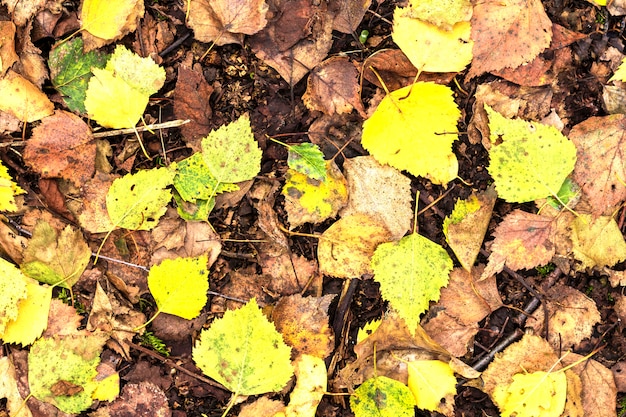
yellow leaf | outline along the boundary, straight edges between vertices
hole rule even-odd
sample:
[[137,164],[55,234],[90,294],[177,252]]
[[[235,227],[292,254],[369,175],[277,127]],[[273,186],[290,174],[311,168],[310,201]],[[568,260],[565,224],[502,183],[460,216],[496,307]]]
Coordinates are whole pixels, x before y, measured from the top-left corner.
[[41,285],[36,281],[26,277],[27,293],[27,297],[19,302],[18,307],[18,316],[16,320],[8,323],[2,338],[5,343],[18,343],[24,346],[31,344],[43,333],[47,326],[52,294],[52,287],[45,285]]
[[148,277],[148,285],[158,307],[158,311],[178,316],[187,319],[192,319],[198,316],[207,301],[207,293],[209,286],[207,265],[208,259],[206,255],[195,258],[186,258],[166,259],[160,264],[151,268]]
[[375,376],[365,381],[354,393],[350,398],[350,406],[356,417],[368,417],[372,416],[389,417],[410,417],[415,415],[415,401],[406,385],[396,380],[383,376]]
[[623,58],[622,61],[617,69],[614,73],[613,76],[607,81],[609,82],[617,80],[624,82],[626,79],[626,58]]
[[141,0],[84,0],[81,10],[80,20],[83,28],[93,35],[106,40],[111,40],[121,35],[123,27],[127,25],[127,21],[130,16],[134,16],[132,13],[138,6]]
[[591,267],[597,266],[601,267],[612,266],[626,259],[626,243],[623,235],[614,219],[609,216],[602,216],[594,220],[591,215],[585,214],[581,214],[572,223],[572,237],[574,257],[583,262],[584,266]]
[[373,320],[365,324],[363,327],[358,330],[357,339],[357,344],[360,343],[369,336],[376,331],[376,330],[380,325],[382,321],[382,319],[376,319],[378,320]]
[[318,247],[318,258],[320,272],[326,275],[342,278],[355,278],[372,271],[370,263],[374,251],[378,245],[389,240],[391,235],[382,222],[364,214],[355,214],[341,218],[323,233],[320,239]]
[[474,42],[470,38],[471,26],[469,21],[463,21],[454,24],[451,30],[447,30],[430,23],[411,17],[411,9],[397,7],[394,12],[393,30],[392,37],[395,42],[418,70],[430,72],[460,72],[472,61],[472,50]]
[[25,278],[21,272],[12,264],[0,257],[0,338],[4,334],[7,324],[17,319],[18,315],[18,305],[19,301],[27,297],[27,287]]
[[318,405],[326,391],[327,385],[327,373],[326,366],[323,359],[312,355],[303,354],[294,361],[294,369],[297,380],[296,385],[290,395],[290,400],[285,410],[284,415],[288,417],[315,417]]
[[567,380],[564,372],[551,372],[538,371],[528,374],[513,374],[513,382],[507,386],[497,386],[492,397],[500,409],[503,417],[515,416],[520,417],[557,417],[561,415],[565,407],[567,388]]
[[25,78],[11,70],[9,70],[4,78],[0,79],[0,96],[3,98],[0,101],[0,110],[8,112],[24,122],[34,122],[54,113],[54,105],[42,91]]
[[457,122],[461,114],[453,99],[453,93],[448,87],[430,82],[419,82],[411,86],[404,87],[389,94],[383,99],[374,113],[363,125],[362,145],[381,163],[390,165],[400,170],[405,170],[414,175],[426,177],[436,184],[446,184],[458,175],[458,162],[452,150],[452,144],[457,138]]
[[18,386],[15,368],[8,356],[0,357],[0,398],[6,398],[6,408],[9,413],[8,415],[12,417],[32,417],[32,414],[25,401],[21,396],[19,391]]
[[112,374],[99,381],[94,391],[91,395],[93,399],[101,401],[113,401],[119,395],[120,389],[120,380],[119,373],[116,372]]
[[418,1],[411,1],[408,6],[407,14],[414,18],[431,23],[438,26],[449,31],[451,27],[458,22],[469,21],[472,15],[472,3],[468,0],[422,0]]
[[15,196],[26,192],[14,182],[8,172],[8,170],[0,160],[0,211],[16,211],[17,207],[15,203]]
[[452,396],[456,394],[456,385],[457,381],[453,371],[449,364],[438,360],[419,360],[408,363],[408,386],[415,398],[417,407],[426,410],[433,411],[437,410],[441,400],[447,396]]
[[288,214],[288,218],[291,229],[308,222],[319,223],[329,218],[336,216],[339,210],[347,203],[348,193],[344,176],[333,161],[326,161],[326,179],[322,181],[310,178],[304,174],[289,168],[286,174],[286,180],[282,192],[285,197],[285,208]]

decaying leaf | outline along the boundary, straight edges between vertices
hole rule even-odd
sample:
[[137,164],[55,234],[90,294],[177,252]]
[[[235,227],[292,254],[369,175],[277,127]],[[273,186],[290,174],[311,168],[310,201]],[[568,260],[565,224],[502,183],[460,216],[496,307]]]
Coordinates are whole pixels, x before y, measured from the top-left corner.
[[326,230],[320,238],[318,249],[318,260],[321,273],[340,278],[357,278],[364,274],[371,273],[372,269],[370,262],[375,250],[378,245],[389,240],[391,236],[389,232],[382,222],[364,214],[357,213],[349,216],[343,217]]
[[8,112],[23,122],[31,122],[39,120],[54,113],[54,105],[43,92],[28,80],[10,69],[4,77],[0,79],[0,94],[3,98],[0,102],[0,111]]
[[[587,359],[587,360],[577,364],[570,369],[579,376],[582,384],[582,407],[585,417],[612,417],[617,406],[616,401],[618,389],[612,371],[593,359]],[[571,353],[563,358],[562,362],[566,366],[573,364],[583,358],[580,354]]]
[[[294,373],[297,380],[296,385],[290,395],[289,403],[285,409],[283,417],[315,417],[318,405],[326,392],[327,384],[327,373],[326,366],[323,359],[317,356],[303,354],[298,356],[294,362]],[[282,417],[283,414],[278,414],[273,417]]]
[[388,164],[400,170],[406,170],[414,175],[426,177],[435,183],[445,185],[458,175],[458,161],[452,150],[452,144],[457,138],[457,123],[460,112],[453,99],[452,92],[448,87],[433,83],[419,82],[411,86],[404,87],[389,94],[382,100],[375,112],[363,125],[362,145],[382,164]]
[[385,417],[410,417],[414,415],[415,400],[409,388],[404,384],[393,379],[382,376],[376,376],[364,382],[354,393],[350,398],[350,406],[356,417],[378,416]]
[[0,77],[3,76],[6,72],[19,58],[15,50],[15,39],[16,27],[14,23],[10,21],[2,21],[0,24],[0,39],[3,41],[0,45]]
[[326,162],[323,154],[318,145],[306,142],[300,144],[289,146],[288,144],[288,154],[287,163],[290,168],[312,179],[320,181],[325,181],[327,177],[326,166]]
[[[381,220],[392,234],[392,240],[400,240],[410,228],[413,215],[411,205],[412,197],[409,178],[400,173],[397,169],[379,164],[372,155],[347,159],[344,162],[344,171],[348,184],[348,205],[341,210],[341,215],[345,216],[355,213],[364,213]],[[388,209],[393,206],[393,210]]]
[[0,357],[0,398],[5,398],[7,402],[6,407],[11,417],[32,417],[32,414],[28,406],[25,401],[19,393],[15,367],[8,356]]

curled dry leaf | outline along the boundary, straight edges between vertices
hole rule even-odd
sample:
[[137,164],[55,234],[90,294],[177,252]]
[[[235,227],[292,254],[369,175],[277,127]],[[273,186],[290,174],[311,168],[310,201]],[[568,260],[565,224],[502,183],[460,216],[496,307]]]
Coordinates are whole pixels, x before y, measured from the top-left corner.
[[264,0],[191,0],[189,7],[189,15],[188,24],[194,31],[195,39],[204,42],[212,42],[219,46],[231,43],[242,43],[244,35],[252,35],[263,29],[267,25],[266,15],[269,7]]
[[346,57],[331,57],[323,62],[312,70],[307,81],[307,90],[302,98],[305,105],[311,110],[317,110],[330,115],[337,114],[350,113],[355,108],[363,118],[365,116],[365,112],[360,96],[359,73],[355,65]]
[[0,76],[3,76],[6,71],[19,59],[15,51],[15,35],[16,27],[14,23],[9,21],[2,21],[0,24],[0,39],[2,39],[2,43],[0,45]]

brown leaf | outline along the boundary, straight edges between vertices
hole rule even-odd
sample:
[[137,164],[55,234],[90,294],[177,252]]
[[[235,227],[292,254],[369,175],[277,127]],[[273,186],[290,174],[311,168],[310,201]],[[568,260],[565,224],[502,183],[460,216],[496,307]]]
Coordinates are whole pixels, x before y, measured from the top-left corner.
[[204,42],[213,42],[217,45],[223,45],[231,43],[242,43],[244,34],[251,35],[257,33],[267,25],[266,15],[269,7],[264,0],[191,0],[189,12],[188,26],[194,30],[195,39]]
[[68,208],[78,219],[81,226],[90,233],[100,233],[107,232],[115,228],[110,220],[106,206],[106,194],[114,180],[117,176],[107,174],[97,173],[94,177],[83,184],[82,183],[80,201],[68,201]]
[[[579,376],[582,384],[582,392],[581,399],[585,417],[604,417],[615,416],[617,389],[612,372],[603,365],[591,358],[572,367],[571,370]],[[583,356],[573,353],[564,356],[562,361],[563,365],[567,366],[581,360]]]
[[27,143],[24,152],[24,161],[44,178],[53,178],[60,177],[68,180],[79,186],[92,177],[95,167],[96,145],[93,140],[90,128],[82,119],[71,113],[58,110],[53,116],[45,118],[39,126],[34,129],[31,139]]
[[53,384],[50,388],[51,393],[55,396],[59,396],[63,395],[68,396],[75,395],[83,391],[83,387],[79,385],[76,385],[68,381],[60,380]]
[[3,76],[6,71],[17,61],[18,57],[15,51],[15,35],[16,27],[11,21],[0,21],[0,76]]
[[336,9],[333,25],[333,29],[342,33],[350,34],[357,30],[358,27],[361,23],[366,12],[371,4],[371,0],[335,0],[330,2],[331,3],[330,8],[334,12]]
[[473,345],[474,337],[477,333],[479,329],[478,323],[464,324],[459,322],[459,320],[452,317],[444,311],[439,311],[436,316],[423,325],[424,330],[438,343],[452,355],[459,357],[464,356]]
[[362,117],[366,116],[360,96],[360,88],[358,80],[359,73],[355,65],[351,63],[347,57],[331,57],[323,62],[312,70],[307,81],[307,89],[302,98],[303,101],[309,110],[316,110],[331,115],[336,114],[351,113],[353,109],[356,109]]
[[272,311],[272,319],[277,330],[281,333],[286,344],[292,347],[295,355],[306,354],[315,356],[323,359],[330,355],[334,348],[334,339],[333,332],[329,325],[328,308],[335,295],[330,294],[322,297],[305,297],[295,294],[280,299]]
[[25,26],[38,11],[44,8],[47,0],[2,0],[2,3],[7,6],[9,12],[12,16],[13,22],[18,26]]
[[81,325],[82,318],[76,311],[74,307],[69,306],[54,297],[51,302],[51,305],[48,317],[48,324],[41,337],[63,336],[76,333],[76,329]]
[[0,95],[4,98],[0,102],[0,110],[8,112],[24,122],[31,122],[36,121],[54,113],[54,105],[42,91],[24,77],[10,69],[0,81]]
[[250,42],[253,52],[261,59],[277,71],[290,85],[294,85],[326,57],[332,45],[332,16],[328,13],[326,2],[322,2],[317,6],[313,6],[309,0],[296,0],[287,2],[277,2],[277,19],[269,23],[265,29],[250,38]]
[[196,151],[201,151],[200,140],[211,131],[210,122],[212,115],[212,111],[209,101],[213,88],[209,85],[204,77],[201,65],[197,62],[192,68],[184,62],[178,67],[178,76],[174,93],[174,113],[177,119],[189,119],[191,122],[182,126],[181,131],[186,142],[190,147]]
[[552,35],[552,24],[546,13],[540,0],[513,0],[505,2],[498,0],[489,0],[475,2],[471,21],[472,33],[471,37],[474,41],[472,65],[466,77],[471,78],[487,72],[498,70],[509,67],[514,68],[533,59],[549,46]]
[[141,410],[141,414],[146,416],[161,417],[171,417],[172,413],[169,407],[167,398],[163,391],[157,386],[151,382],[145,381],[138,384],[133,383],[125,385],[119,398],[110,404],[99,408],[99,410],[104,409],[108,417],[124,417],[133,415],[137,415],[138,411]]
[[577,160],[574,170],[574,179],[581,187],[584,194],[590,202],[594,216],[605,214],[610,215],[617,206],[626,199],[626,187],[624,183],[626,179],[626,137],[624,133],[626,126],[626,115],[618,114],[601,117],[592,117],[573,127],[568,136],[577,147]]
[[487,267],[481,276],[481,280],[502,271],[505,265],[514,270],[529,269],[549,263],[556,251],[554,243],[554,218],[525,212],[518,209],[506,216],[496,228],[494,235],[495,239],[492,246]]

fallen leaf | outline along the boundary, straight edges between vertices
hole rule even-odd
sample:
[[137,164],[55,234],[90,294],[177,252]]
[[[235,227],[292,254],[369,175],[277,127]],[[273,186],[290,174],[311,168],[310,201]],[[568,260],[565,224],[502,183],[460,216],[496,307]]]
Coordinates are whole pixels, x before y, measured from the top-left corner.
[[156,168],[148,170],[140,171],[135,174],[128,174],[121,178],[114,180],[106,196],[106,203],[108,214],[114,226],[134,230],[150,230],[156,226],[160,217],[166,212],[166,206],[171,199],[171,192],[167,187],[172,183],[175,172],[167,168]]
[[222,318],[214,320],[208,330],[203,330],[193,349],[193,360],[204,373],[218,382],[237,395],[255,395],[282,390],[294,373],[290,360],[290,350],[274,327],[262,313],[255,300],[253,299],[237,310],[228,310]]
[[392,39],[407,56],[413,65],[420,71],[437,72],[460,72],[472,61],[472,48],[475,42],[470,38],[471,28],[470,22],[466,21],[455,22],[450,30],[442,28],[414,17],[414,12],[410,6],[406,8],[396,7],[394,11]]
[[491,217],[494,205],[496,201],[497,195],[493,187],[490,187],[483,192],[473,192],[468,199],[457,201],[451,214],[443,220],[443,232],[450,247],[454,252],[458,260],[466,271],[471,271],[482,245]]
[[309,110],[318,111],[331,115],[336,114],[349,113],[356,109],[360,115],[365,116],[365,111],[360,97],[359,72],[354,64],[346,57],[331,57],[315,67],[311,72],[307,81],[307,89],[302,98],[303,102]]
[[32,413],[19,392],[17,383],[15,367],[8,356],[0,357],[0,397],[6,399],[6,409],[11,417],[32,417]]
[[469,21],[472,15],[472,3],[468,0],[444,0],[442,1],[428,1],[410,2],[409,13],[411,17],[425,21],[449,31],[457,22]]
[[473,51],[474,59],[466,77],[472,78],[487,72],[509,67],[513,69],[533,59],[549,46],[552,36],[552,24],[539,0],[512,0],[505,3],[498,0],[489,0],[478,3],[474,6],[471,22],[471,37],[474,41]]
[[4,334],[7,325],[12,321],[17,319],[19,312],[19,301],[27,298],[27,284],[25,278],[20,271],[13,265],[0,257],[0,335]]
[[264,0],[217,0],[213,1],[205,0],[191,0],[189,7],[189,18],[187,23],[194,31],[194,35],[197,40],[207,43],[211,42],[219,46],[231,43],[242,43],[244,35],[252,35],[263,29],[267,24],[266,15],[269,9]]
[[74,185],[79,186],[92,177],[95,169],[96,145],[93,141],[90,127],[79,117],[71,113],[58,110],[51,116],[44,119],[33,131],[32,136],[26,144],[23,157],[25,162],[36,172],[44,178],[63,178],[71,181]]
[[[573,366],[572,371],[580,377],[582,385],[582,394],[581,399],[585,417],[608,417],[614,415],[614,411],[617,407],[616,399],[618,390],[612,372],[602,364],[592,359],[588,359]],[[584,358],[580,355],[572,353],[563,358],[562,362],[566,367]]]
[[517,209],[507,215],[496,228],[494,234],[494,239],[488,263],[482,275],[481,280],[503,271],[505,265],[514,270],[529,269],[549,263],[556,252],[555,237],[556,227],[555,218],[526,212]]
[[68,203],[68,209],[76,216],[81,227],[91,233],[99,233],[108,232],[116,227],[110,220],[106,205],[106,198],[107,192],[117,177],[112,175],[104,174],[96,172],[93,178],[87,181],[82,185],[79,205],[72,202]]
[[264,416],[281,417],[284,415],[285,405],[280,401],[276,400],[272,400],[264,396],[265,397],[260,397],[253,402],[244,404],[241,406],[238,417],[253,417]]
[[419,82],[413,85],[392,92],[383,99],[374,113],[363,125],[362,145],[382,164],[388,164],[400,170],[406,170],[414,175],[426,177],[435,183],[444,185],[456,178],[458,171],[458,162],[452,150],[452,144],[457,138],[457,122],[460,116],[460,112],[453,99],[452,92],[448,87],[432,83]]
[[305,354],[300,354],[294,361],[294,373],[296,377],[296,384],[290,395],[289,403],[285,409],[284,414],[285,417],[315,417],[318,406],[326,392],[327,386],[327,370],[323,359],[319,357]]
[[590,201],[594,216],[612,214],[616,207],[626,199],[626,156],[623,151],[626,143],[623,133],[626,126],[626,115],[617,114],[601,117],[592,117],[573,127],[568,135],[577,148],[578,159],[574,169],[573,178],[581,187],[586,198]]
[[580,214],[572,223],[572,233],[571,237],[573,244],[573,251],[575,258],[581,261],[585,267],[598,267],[612,266],[626,259],[626,244],[624,236],[620,230],[614,218],[607,216],[599,217],[595,219],[590,215],[584,214]]
[[[344,171],[348,184],[348,205],[341,210],[341,215],[346,216],[356,213],[364,213],[382,221],[390,232],[393,240],[400,240],[410,228],[413,215],[411,204],[412,196],[409,178],[400,173],[397,169],[379,164],[373,156],[363,156],[344,160]],[[389,207],[395,208],[391,211]]]
[[18,56],[15,51],[15,37],[16,27],[14,23],[10,21],[2,21],[0,24],[0,76],[4,76],[7,70],[18,60]]
[[357,213],[349,216],[343,217],[332,225],[321,235],[318,247],[318,259],[320,271],[323,274],[340,278],[359,278],[362,274],[372,273],[371,259],[377,246],[390,239],[390,233],[382,222],[364,214]]
[[32,344],[37,338],[41,336],[47,325],[52,295],[52,287],[45,285],[41,285],[36,281],[28,278],[26,279],[27,293],[26,298],[19,301],[18,308],[18,315],[17,319],[8,323],[1,337],[4,343],[15,343],[24,346]]
[[334,347],[334,335],[329,325],[328,308],[335,296],[330,294],[322,297],[304,297],[296,294],[281,298],[272,311],[272,320],[277,330],[281,333],[286,344],[291,346],[296,355],[311,355],[323,359],[330,355]]
[[24,257],[21,268],[25,275],[47,284],[66,288],[70,288],[79,280],[91,258],[91,252],[80,231],[75,229],[69,225],[59,232],[42,219],[35,226],[32,236],[24,253]]
[[567,388],[567,380],[564,372],[552,372],[536,371],[531,373],[517,374],[513,375],[513,380],[508,386],[498,387],[492,396],[502,412],[503,417],[515,416],[524,417],[540,416],[545,417],[559,417],[563,412],[565,407]]
[[89,82],[93,74],[91,68],[104,68],[110,56],[98,51],[92,51],[85,53],[83,50],[83,42],[82,38],[76,38],[63,43],[51,49],[48,63],[50,70],[50,77],[54,86],[63,96],[65,102],[70,110],[85,113],[86,111],[84,103]]
[[414,233],[402,238],[399,242],[383,243],[377,247],[372,258],[371,267],[375,275],[374,279],[381,284],[380,289],[382,296],[390,305],[406,322],[409,329],[413,331],[418,323],[420,315],[428,309],[429,302],[439,300],[440,288],[448,284],[449,274],[453,267],[452,261],[445,250],[441,246],[418,234]]
[[404,384],[393,379],[382,376],[376,376],[364,382],[353,394],[350,398],[350,406],[356,417],[378,416],[385,417],[410,417],[414,415],[415,400],[409,388]]
[[567,177],[574,168],[576,160],[576,146],[564,136],[554,127],[535,122],[528,122],[518,119],[507,119],[486,105],[484,105],[489,117],[490,138],[492,142],[503,141],[498,145],[492,146],[489,152],[490,162],[488,168],[490,174],[494,179],[498,196],[503,199],[510,202],[526,202],[556,194]]
[[317,145],[306,142],[295,145],[288,145],[288,156],[287,161],[289,168],[290,168],[312,179],[320,181],[325,181],[327,177],[326,166],[326,162],[323,154]]
[[2,0],[2,3],[7,6],[7,8],[13,20],[17,26],[25,26],[37,13],[39,11],[44,8],[47,0]]
[[290,228],[294,228],[306,223],[320,223],[325,220],[336,216],[341,208],[347,203],[348,193],[345,179],[333,160],[325,162],[326,179],[321,181],[310,178],[305,174],[289,169],[285,175],[285,183],[282,190],[285,200],[285,210],[287,211]]
[[0,211],[16,211],[17,207],[15,199],[16,196],[26,192],[14,182],[10,175],[6,166],[0,161]]
[[144,15],[145,10],[143,2],[139,0],[85,0],[82,4],[80,16],[81,28],[87,32],[87,36],[83,31],[83,37],[85,44],[85,50],[88,51],[101,47],[130,33],[136,30],[137,23]]
[[416,360],[408,363],[408,386],[415,398],[415,401],[418,408],[431,411],[437,411],[442,401],[445,404],[450,402],[454,403],[454,395],[456,395],[456,388],[457,380],[452,369],[449,364],[438,360]]
[[7,112],[13,115],[23,122],[34,122],[52,114],[54,111],[54,105],[42,91],[29,81],[10,69],[0,81],[0,93],[4,99],[0,103],[0,110]]
[[181,161],[177,162],[175,166],[176,174],[173,181],[173,185],[180,195],[183,200],[194,203],[198,200],[209,200],[214,199],[217,194],[225,192],[236,191],[240,188],[235,184],[220,182],[214,177],[209,168],[204,161],[202,153],[198,152]]
[[120,397],[110,404],[98,408],[98,412],[102,411],[106,417],[122,417],[135,414],[140,410],[147,415],[158,417],[171,417],[171,410],[169,406],[167,397],[161,388],[149,381],[141,381],[143,382],[126,384],[122,390]]

